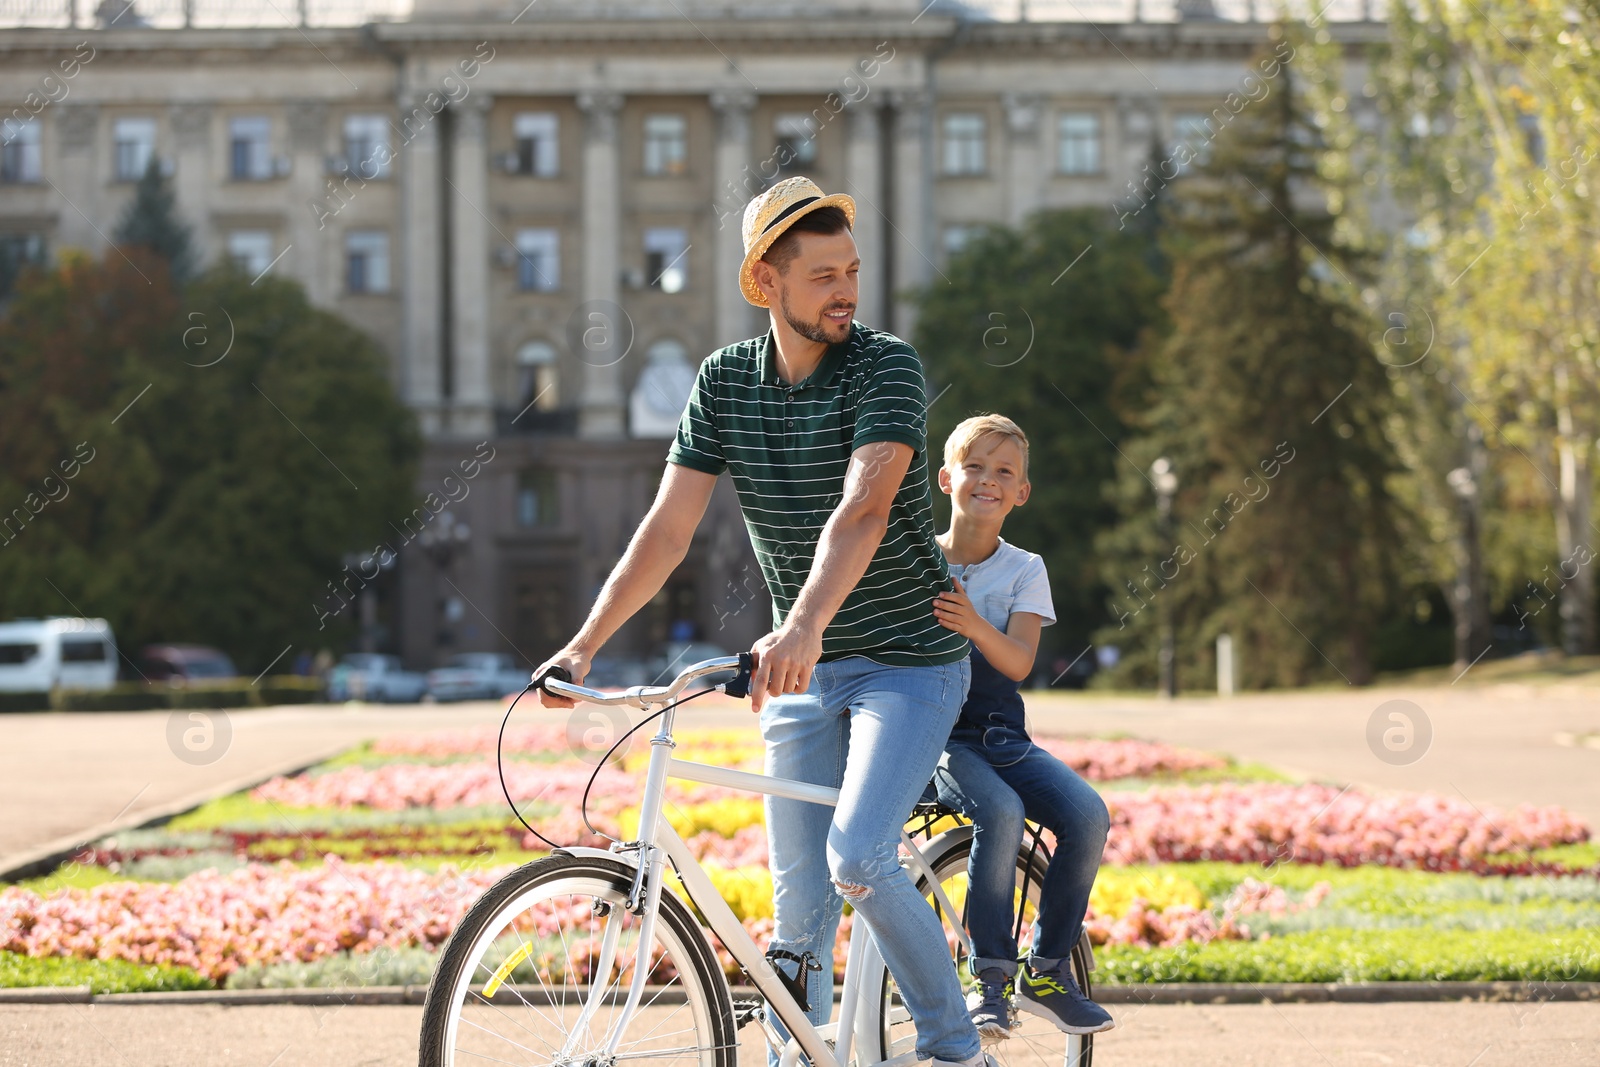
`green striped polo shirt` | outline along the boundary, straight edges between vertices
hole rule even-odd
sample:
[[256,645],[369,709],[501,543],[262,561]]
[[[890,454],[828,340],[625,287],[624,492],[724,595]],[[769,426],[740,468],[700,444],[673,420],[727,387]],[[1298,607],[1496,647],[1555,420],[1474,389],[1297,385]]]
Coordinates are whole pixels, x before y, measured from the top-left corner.
[[824,526],[842,500],[845,475],[853,451],[872,442],[903,442],[915,451],[911,466],[893,501],[885,535],[860,582],[846,598],[824,633],[822,661],[857,655],[894,667],[957,662],[968,654],[967,639],[939,625],[931,610],[935,592],[953,588],[934,530],[926,450],[926,390],[920,360],[913,348],[898,337],[854,323],[846,341],[829,346],[816,370],[803,382],[789,386],[778,378],[772,333],[717,350],[703,361],[667,461],[715,475],[731,473],[751,541],[773,600],[774,627],[782,625],[808,578]]

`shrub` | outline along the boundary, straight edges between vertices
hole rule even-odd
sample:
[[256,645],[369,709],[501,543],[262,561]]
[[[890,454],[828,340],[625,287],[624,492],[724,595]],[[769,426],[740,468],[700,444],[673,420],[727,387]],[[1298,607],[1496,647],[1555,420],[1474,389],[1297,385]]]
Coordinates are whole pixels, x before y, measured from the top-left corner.
[[259,703],[265,706],[314,703],[323,700],[324,684],[320,678],[288,675],[284,676],[270,676],[261,680],[256,687]]
[[134,682],[117,684],[106,690],[86,690],[56,689],[51,696],[51,706],[54,710],[91,712],[152,710],[169,706],[166,692],[143,683]]
[[0,692],[0,713],[9,712],[26,712],[50,710],[50,694],[46,692]]

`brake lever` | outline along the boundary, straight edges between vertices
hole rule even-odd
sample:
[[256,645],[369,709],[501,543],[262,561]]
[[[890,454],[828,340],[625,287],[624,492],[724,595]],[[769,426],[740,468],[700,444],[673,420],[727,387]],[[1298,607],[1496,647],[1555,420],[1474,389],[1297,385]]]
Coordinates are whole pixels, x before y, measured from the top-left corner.
[[739,657],[739,666],[735,677],[721,687],[725,695],[737,698],[743,698],[749,696],[752,677],[758,661],[757,655],[752,652],[740,652]]

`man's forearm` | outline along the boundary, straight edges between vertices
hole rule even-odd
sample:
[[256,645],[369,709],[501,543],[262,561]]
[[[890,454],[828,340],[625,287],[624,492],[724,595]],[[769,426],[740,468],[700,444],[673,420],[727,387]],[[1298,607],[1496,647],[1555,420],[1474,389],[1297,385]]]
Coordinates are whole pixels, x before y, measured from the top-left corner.
[[660,590],[687,553],[688,541],[674,542],[652,526],[653,513],[639,527],[621,559],[608,578],[588,617],[571,646],[591,656]]
[[786,625],[804,628],[819,635],[825,630],[844,601],[865,573],[887,530],[887,518],[872,511],[863,510],[858,512],[836,512],[824,529],[808,579],[786,621]]

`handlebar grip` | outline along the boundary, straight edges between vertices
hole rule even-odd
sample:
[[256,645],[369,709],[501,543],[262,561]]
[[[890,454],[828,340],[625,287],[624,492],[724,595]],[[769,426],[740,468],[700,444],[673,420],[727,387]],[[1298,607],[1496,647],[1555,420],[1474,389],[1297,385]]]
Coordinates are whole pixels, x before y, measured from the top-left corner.
[[567,669],[558,665],[553,665],[542,674],[534,678],[532,683],[536,688],[545,689],[544,682],[552,677],[561,682],[572,683],[572,676]]
[[758,655],[752,652],[740,652],[739,657],[739,663],[738,672],[734,678],[724,685],[723,691],[726,695],[741,699],[749,695],[752,677],[758,663]]

